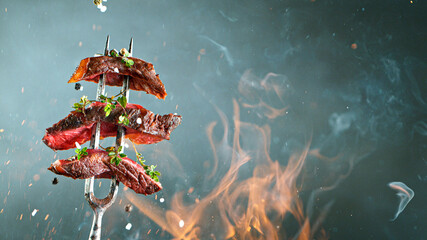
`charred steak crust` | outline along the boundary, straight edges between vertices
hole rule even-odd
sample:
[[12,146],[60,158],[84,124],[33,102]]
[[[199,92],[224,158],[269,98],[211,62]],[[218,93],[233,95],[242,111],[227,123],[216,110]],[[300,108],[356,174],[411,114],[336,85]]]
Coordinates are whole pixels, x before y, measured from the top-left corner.
[[[92,126],[97,122],[101,122],[101,138],[112,137],[116,135],[118,125],[125,127],[126,130],[125,137],[137,144],[147,144],[156,143],[165,139],[169,140],[171,132],[181,123],[181,115],[168,114],[161,116],[150,111],[137,104],[127,104],[126,111],[129,117],[129,125],[118,124],[119,118],[124,111],[121,107],[117,105],[107,118],[104,111],[105,103],[95,102],[85,109],[85,114],[80,112],[72,111],[68,116],[47,129],[43,141],[46,145],[55,150],[64,150],[74,148],[76,142],[82,144],[90,140],[92,132]],[[138,123],[138,118],[141,118],[141,124]]]
[[130,76],[129,87],[131,90],[144,91],[149,94],[155,95],[158,99],[164,99],[167,95],[164,85],[156,73],[152,64],[137,58],[128,57],[134,61],[134,65],[128,68],[125,63],[123,63],[120,57],[100,56],[98,57],[92,57],[83,59],[73,74],[68,83],[74,83],[83,80],[98,83],[101,74],[106,74],[106,79],[105,84],[111,86],[122,86],[125,76]]
[[68,160],[58,160],[51,164],[51,166],[47,169],[59,175],[63,175],[75,179],[84,179],[92,177],[99,178],[110,178],[113,176],[117,176],[117,180],[133,190],[137,193],[147,195],[160,191],[162,188],[161,184],[153,180],[145,171],[143,167],[125,156],[118,166],[109,162],[111,158],[106,151],[95,149],[88,149],[88,156],[84,156],[79,160],[74,159]]

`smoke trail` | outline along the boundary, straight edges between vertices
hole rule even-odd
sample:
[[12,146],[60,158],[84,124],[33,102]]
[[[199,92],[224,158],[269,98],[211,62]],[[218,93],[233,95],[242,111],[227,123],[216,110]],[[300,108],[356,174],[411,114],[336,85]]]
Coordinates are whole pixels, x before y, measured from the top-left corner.
[[399,206],[397,211],[393,219],[390,219],[390,221],[394,221],[405,208],[406,206],[411,200],[414,196],[414,191],[408,187],[408,186],[401,182],[391,182],[387,185],[391,188],[398,191],[399,192],[395,195],[399,196],[400,200]]
[[223,53],[230,67],[231,65],[231,68],[234,64],[234,61],[227,47],[224,46],[218,43],[210,38],[202,35],[198,37],[200,37],[206,39],[216,46],[220,52],[221,51]]

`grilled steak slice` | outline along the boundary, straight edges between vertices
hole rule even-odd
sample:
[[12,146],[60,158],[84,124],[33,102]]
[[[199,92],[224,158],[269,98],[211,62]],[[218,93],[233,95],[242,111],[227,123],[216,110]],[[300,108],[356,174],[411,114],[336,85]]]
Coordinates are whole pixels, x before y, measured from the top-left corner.
[[143,167],[125,156],[118,166],[113,163],[109,163],[111,158],[106,151],[101,150],[89,149],[87,151],[88,155],[84,156],[79,160],[75,159],[65,160],[58,160],[51,164],[51,166],[47,169],[57,174],[62,175],[76,179],[84,179],[92,177],[99,178],[112,178],[114,175],[117,176],[117,180],[133,190],[137,193],[147,195],[160,191],[162,188],[161,184],[153,180],[145,171]]
[[[97,122],[101,122],[101,128],[100,135],[101,139],[108,137],[115,137],[117,133],[117,129],[118,125],[125,127],[125,137],[129,139],[136,144],[150,144],[159,142],[165,139],[169,141],[171,132],[181,123],[181,116],[172,114],[162,115],[155,114],[139,105],[135,104],[127,104],[126,111],[129,117],[129,125],[127,126],[118,123],[121,115],[125,111],[118,105],[106,118],[104,108],[106,103],[94,102],[86,109],[84,114],[80,112],[73,111],[65,118],[46,130],[45,136],[43,138],[43,142],[48,146],[54,150],[67,150],[75,147],[75,142],[83,144],[91,139],[92,129]],[[141,120],[139,125],[138,117]]]
[[130,90],[144,91],[149,94],[155,95],[158,99],[164,99],[167,95],[163,84],[154,69],[152,64],[137,58],[128,57],[134,61],[134,65],[130,67],[127,67],[120,57],[100,56],[98,57],[92,57],[83,59],[72,76],[68,83],[74,83],[83,80],[98,83],[101,74],[106,74],[105,80],[105,84],[111,86],[122,86],[125,76],[130,76],[129,85]]

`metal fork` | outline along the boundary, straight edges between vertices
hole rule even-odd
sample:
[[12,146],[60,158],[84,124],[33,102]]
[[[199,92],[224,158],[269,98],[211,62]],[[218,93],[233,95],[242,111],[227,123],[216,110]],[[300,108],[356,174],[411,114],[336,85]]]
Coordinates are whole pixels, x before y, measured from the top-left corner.
[[[104,213],[114,202],[117,196],[119,183],[116,178],[116,176],[114,176],[111,181],[110,190],[109,194],[103,199],[99,199],[95,197],[93,190],[94,181],[94,177],[85,180],[85,197],[94,212],[94,216],[91,231],[89,236],[89,240],[99,240],[101,236],[101,232],[102,218]],[[100,129],[101,124],[98,122],[92,132],[90,144],[90,149],[99,149]],[[121,154],[123,152],[125,129],[124,127],[118,126],[118,129],[116,139],[116,148],[122,146]],[[96,100],[100,102],[100,96],[104,94],[105,90],[105,74],[102,74],[99,80],[97,89]],[[129,97],[129,76],[126,76],[123,82],[122,90],[128,101]],[[109,42],[110,38],[108,35],[107,38],[104,53],[105,57],[109,55]],[[133,46],[133,38],[131,38],[129,48],[129,56],[133,55],[132,54]]]

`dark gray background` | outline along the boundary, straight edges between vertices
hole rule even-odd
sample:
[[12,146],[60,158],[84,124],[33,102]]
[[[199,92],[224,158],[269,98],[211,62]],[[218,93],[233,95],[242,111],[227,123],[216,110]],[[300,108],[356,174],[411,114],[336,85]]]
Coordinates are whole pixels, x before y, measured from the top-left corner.
[[[261,1],[249,0],[235,1],[221,0],[217,1],[111,0],[105,3],[109,8],[103,14],[89,0],[67,1],[0,1],[0,102],[0,154],[0,233],[1,239],[86,239],[91,223],[91,211],[83,197],[84,181],[58,177],[59,185],[51,185],[54,174],[45,170],[52,161],[69,157],[73,150],[55,153],[41,142],[45,129],[68,114],[72,104],[84,94],[94,98],[96,84],[82,83],[84,91],[74,91],[74,85],[66,83],[81,59],[102,52],[106,36],[111,35],[111,48],[128,47],[130,36],[134,38],[134,56],[153,63],[168,92],[166,100],[160,101],[149,95],[132,92],[129,100],[158,113],[177,112],[183,116],[183,123],[175,130],[170,141],[143,147],[148,163],[157,163],[164,189],[158,196],[166,199],[162,204],[153,196],[145,197],[166,211],[174,194],[194,187],[194,192],[184,200],[189,203],[208,194],[220,180],[227,168],[230,155],[219,160],[223,170],[210,180],[205,179],[213,163],[213,156],[205,130],[212,121],[220,122],[214,132],[215,139],[221,139],[223,129],[215,105],[225,113],[231,128],[228,137],[230,144],[233,130],[233,98],[241,105],[241,120],[262,126],[267,124],[272,129],[270,151],[271,158],[286,167],[288,157],[311,141],[310,149],[318,149],[326,156],[341,156],[339,161],[326,162],[312,156],[307,158],[300,180],[300,197],[312,224],[323,213],[324,205],[332,204],[320,226],[330,239],[426,239],[427,166],[426,151],[427,30],[426,3],[422,1]],[[104,216],[103,239],[171,239],[172,235],[164,231],[135,208],[129,215],[122,208],[128,202],[121,186],[117,202]],[[387,184],[393,181],[403,182],[415,191],[415,196],[396,220],[390,221],[398,207],[399,197]],[[256,104],[259,99],[276,108],[288,107],[287,113],[274,119],[268,119],[261,108],[245,111],[242,103]],[[280,74],[273,79],[286,94],[280,100],[273,94],[264,92],[258,82],[270,73]],[[224,237],[218,224],[203,224],[200,236],[205,239],[214,234],[217,240]],[[287,216],[281,222],[288,233],[278,232],[281,238],[298,235],[298,225]],[[248,177],[256,163],[250,161],[242,170],[240,178]],[[247,84],[250,94],[242,95],[238,90],[239,82]],[[109,181],[102,181],[100,196],[105,193]],[[255,136],[246,136],[241,140],[249,146]],[[338,182],[333,190],[318,190]],[[313,193],[317,193],[314,205],[308,204]],[[124,228],[129,221],[134,226],[129,231]],[[30,216],[35,208],[39,210],[35,216]],[[321,236],[319,228],[313,236]],[[118,89],[106,89],[112,94]]]

